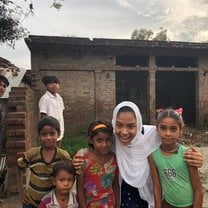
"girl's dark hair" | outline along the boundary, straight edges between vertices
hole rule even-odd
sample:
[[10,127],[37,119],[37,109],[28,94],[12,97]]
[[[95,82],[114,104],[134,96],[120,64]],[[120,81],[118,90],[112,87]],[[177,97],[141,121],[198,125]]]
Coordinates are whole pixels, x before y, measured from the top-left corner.
[[44,127],[45,126],[50,126],[56,129],[57,132],[60,133],[60,125],[59,121],[55,118],[51,116],[46,116],[48,117],[45,117],[38,122],[38,133],[40,133],[40,132]]
[[157,126],[163,119],[167,118],[171,118],[178,122],[178,124],[181,130],[184,126],[184,124],[183,119],[181,114],[180,114],[175,110],[171,108],[166,108],[168,109],[165,109],[158,114],[157,119]]
[[[107,121],[103,120],[99,120],[92,122],[89,126],[88,131],[88,135],[90,139],[91,139],[95,136],[100,132],[108,134],[112,137],[113,135],[113,128],[111,123]],[[90,143],[88,143],[89,148],[94,146]],[[102,123],[103,125],[103,126],[101,125]]]
[[54,165],[52,175],[54,179],[58,174],[59,172],[63,170],[72,175],[73,175],[74,178],[75,176],[76,170],[74,168],[71,162],[72,161],[60,161],[58,162]]
[[120,113],[125,112],[129,112],[133,113],[136,118],[134,110],[130,107],[128,106],[124,106],[120,108],[117,114],[118,115]]

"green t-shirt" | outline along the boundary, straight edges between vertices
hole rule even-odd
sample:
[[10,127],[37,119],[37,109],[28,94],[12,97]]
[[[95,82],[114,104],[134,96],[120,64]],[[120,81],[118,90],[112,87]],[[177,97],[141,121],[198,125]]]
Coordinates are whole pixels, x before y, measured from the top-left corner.
[[193,204],[193,193],[192,184],[190,178],[188,167],[186,163],[183,158],[183,155],[187,148],[181,145],[180,146],[177,154],[174,154],[170,156],[166,156],[161,152],[160,148],[154,151],[152,154],[153,159],[156,167],[158,171],[161,184],[162,188],[163,196],[164,198],[170,205],[178,207],[189,206]]

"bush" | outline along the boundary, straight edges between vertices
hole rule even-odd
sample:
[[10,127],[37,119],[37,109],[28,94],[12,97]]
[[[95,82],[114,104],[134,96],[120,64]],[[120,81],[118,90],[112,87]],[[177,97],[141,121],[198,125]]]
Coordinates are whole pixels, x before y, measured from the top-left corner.
[[61,147],[65,150],[68,151],[72,158],[74,155],[79,149],[87,147],[87,138],[84,136],[73,136],[71,137],[65,137],[63,138]]

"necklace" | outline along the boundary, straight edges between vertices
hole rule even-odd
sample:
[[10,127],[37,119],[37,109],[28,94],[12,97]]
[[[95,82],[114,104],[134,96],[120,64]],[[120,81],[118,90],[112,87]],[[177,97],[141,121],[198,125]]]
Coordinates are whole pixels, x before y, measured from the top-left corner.
[[68,200],[67,198],[63,198],[61,199],[56,197],[57,199],[58,205],[59,203],[60,208],[67,208]]
[[57,200],[63,201],[62,202],[67,200],[67,198],[60,198],[56,196]]
[[55,195],[57,200],[61,202],[63,202],[67,201],[67,203],[69,199],[68,195],[64,197],[59,196],[55,190]]
[[168,148],[164,148],[164,146],[160,145],[160,147],[163,152],[171,154],[172,153],[173,154],[177,154],[178,153],[179,145],[177,142],[176,144],[173,148],[169,149]]

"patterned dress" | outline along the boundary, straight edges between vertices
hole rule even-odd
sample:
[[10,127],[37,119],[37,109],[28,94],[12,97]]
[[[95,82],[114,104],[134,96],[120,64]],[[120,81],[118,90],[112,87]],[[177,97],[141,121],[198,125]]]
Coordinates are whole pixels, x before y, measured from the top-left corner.
[[118,175],[118,170],[116,158],[114,155],[110,160],[103,164],[101,164],[91,160],[89,157],[88,149],[83,149],[79,151],[84,155],[83,158],[85,162],[84,163],[82,169],[84,176],[84,187],[86,203],[88,208],[114,208],[115,204],[115,195],[112,188],[114,177],[116,175]]

